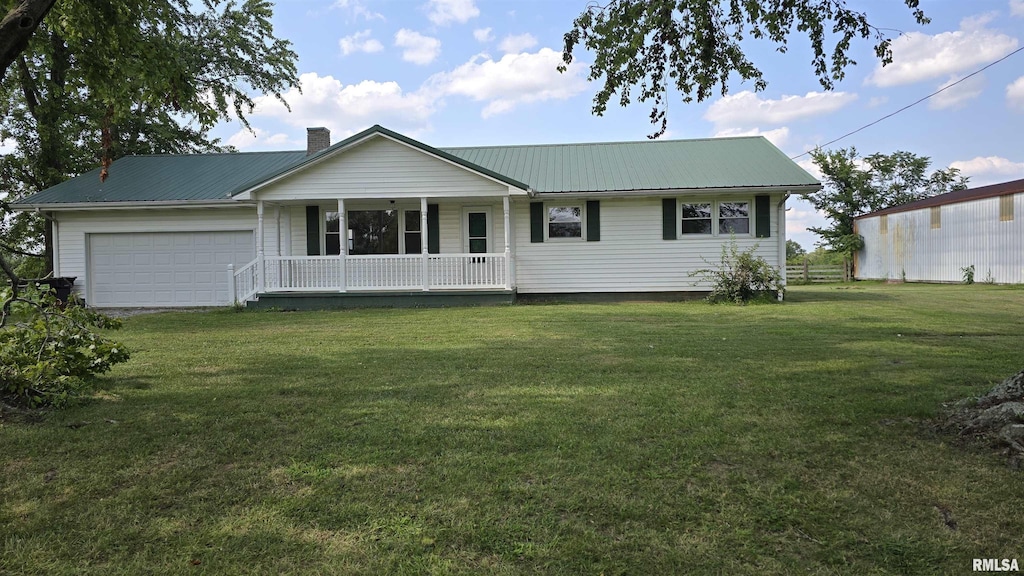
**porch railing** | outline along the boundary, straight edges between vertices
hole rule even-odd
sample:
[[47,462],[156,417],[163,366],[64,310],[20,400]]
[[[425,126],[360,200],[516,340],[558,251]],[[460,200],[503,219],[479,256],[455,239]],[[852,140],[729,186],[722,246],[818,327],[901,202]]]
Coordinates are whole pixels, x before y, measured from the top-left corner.
[[236,301],[241,302],[252,299],[259,290],[270,292],[331,291],[446,290],[505,289],[510,287],[509,256],[500,254],[361,255],[341,257],[335,256],[267,256],[264,261],[265,277],[260,283],[258,258],[232,273],[233,283],[232,291]]

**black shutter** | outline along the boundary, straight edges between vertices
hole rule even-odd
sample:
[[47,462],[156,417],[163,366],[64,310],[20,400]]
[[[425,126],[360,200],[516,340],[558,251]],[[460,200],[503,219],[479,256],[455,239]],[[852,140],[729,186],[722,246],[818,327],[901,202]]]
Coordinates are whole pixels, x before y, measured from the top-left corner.
[[307,252],[307,255],[316,256],[320,255],[320,210],[319,206],[306,206],[306,213]]
[[759,195],[755,197],[755,235],[759,238],[767,238],[771,236],[770,231],[770,197],[767,195]]
[[544,241],[544,209],[543,202],[530,202],[530,216],[531,238],[531,243],[539,243]]
[[662,200],[663,216],[663,240],[673,240],[677,239],[676,205],[676,199],[672,198],[666,198]]
[[439,217],[439,208],[437,204],[427,204],[427,238],[428,252],[435,254],[440,253]]
[[600,241],[600,201],[586,201],[586,216],[587,220],[586,227],[586,241]]

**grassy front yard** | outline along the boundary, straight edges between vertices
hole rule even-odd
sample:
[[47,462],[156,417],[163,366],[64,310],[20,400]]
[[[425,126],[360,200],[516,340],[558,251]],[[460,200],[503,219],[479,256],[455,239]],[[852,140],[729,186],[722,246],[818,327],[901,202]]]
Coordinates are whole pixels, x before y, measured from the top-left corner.
[[1024,366],[1024,290],[1000,286],[858,285],[795,287],[785,305],[737,307],[689,303],[529,306],[427,310],[369,310],[329,313],[169,313],[131,318],[118,336],[133,350],[133,360],[112,372],[100,397],[34,422],[0,422],[0,573],[79,574],[153,573],[666,574],[677,573],[964,574],[974,558],[1017,558],[1024,564],[1024,476],[1008,471],[996,453],[933,433],[927,423],[943,402],[982,392]]

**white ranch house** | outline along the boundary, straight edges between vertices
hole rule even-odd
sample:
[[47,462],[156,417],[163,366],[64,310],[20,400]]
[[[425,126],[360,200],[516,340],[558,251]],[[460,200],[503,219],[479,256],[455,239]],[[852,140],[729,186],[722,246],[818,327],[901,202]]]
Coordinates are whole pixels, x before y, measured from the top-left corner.
[[366,305],[423,305],[468,302],[507,302],[519,297],[596,295],[670,297],[707,290],[691,274],[719,258],[723,243],[731,238],[785,270],[785,203],[789,195],[817,190],[819,183],[762,137],[608,143],[437,149],[377,125],[331,146],[326,128],[309,128],[309,147],[303,151],[125,157],[111,164],[107,181],[101,183],[98,169],[19,201],[15,209],[39,211],[52,222],[55,276],[76,277],[75,290],[95,307],[218,306],[236,302],[285,308]]
[[855,270],[857,279],[898,280],[925,282],[961,282],[964,278],[964,268],[973,267],[974,281],[1007,284],[1024,283],[1024,179],[952,192],[864,215],[855,219],[855,229],[864,239],[864,247],[855,256]]

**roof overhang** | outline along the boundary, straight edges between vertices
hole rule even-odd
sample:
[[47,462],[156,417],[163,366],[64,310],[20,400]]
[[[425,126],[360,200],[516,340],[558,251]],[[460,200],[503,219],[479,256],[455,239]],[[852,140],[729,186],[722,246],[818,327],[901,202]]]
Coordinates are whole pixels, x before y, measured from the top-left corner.
[[245,206],[251,206],[252,203],[230,199],[226,200],[182,200],[160,201],[120,201],[98,202],[58,203],[34,204],[10,204],[12,210],[21,212],[34,211],[54,212],[59,211],[147,209],[166,208],[219,208]]
[[377,125],[337,143],[297,164],[287,168],[278,173],[255,184],[232,194],[235,200],[252,200],[254,193],[266,187],[289,177],[297,172],[319,164],[337,155],[354,148],[374,138],[384,138],[396,143],[409,147],[447,163],[509,188],[510,195],[527,195],[530,190],[529,186],[425,144]]
[[808,184],[794,185],[753,186],[702,188],[657,189],[637,190],[617,190],[578,192],[536,192],[531,196],[539,198],[582,198],[605,197],[635,197],[704,195],[766,193],[789,194],[803,194],[816,192],[822,188],[820,184],[806,185]]

